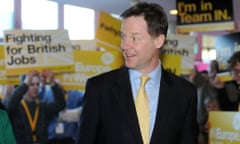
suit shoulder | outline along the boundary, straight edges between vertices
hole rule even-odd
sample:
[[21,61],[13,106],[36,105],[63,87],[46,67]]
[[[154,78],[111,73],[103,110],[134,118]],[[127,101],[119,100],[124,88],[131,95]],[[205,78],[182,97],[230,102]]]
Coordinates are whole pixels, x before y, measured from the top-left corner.
[[182,86],[191,87],[195,88],[195,85],[189,81],[185,79],[182,77],[176,75],[169,72],[167,72],[167,74],[170,78],[172,83],[179,85],[182,87]]

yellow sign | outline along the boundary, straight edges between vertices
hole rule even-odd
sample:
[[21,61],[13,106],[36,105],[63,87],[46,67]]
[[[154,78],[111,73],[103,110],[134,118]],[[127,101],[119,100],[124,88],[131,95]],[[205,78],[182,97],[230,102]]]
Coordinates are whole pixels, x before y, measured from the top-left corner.
[[106,49],[107,51],[110,50],[116,50],[120,51],[121,33],[120,35],[121,21],[118,19],[113,17],[109,14],[105,12],[100,12],[99,17],[97,29],[96,35],[97,45],[98,47]]
[[217,111],[213,112],[210,112],[209,117],[209,123],[210,127],[209,134],[209,144],[239,144],[240,142],[240,113],[238,112],[224,112]]
[[[163,55],[172,55],[179,56],[181,57],[180,61],[180,73],[178,74],[188,74],[190,71],[194,66],[194,47],[196,43],[196,41],[195,37],[190,36],[186,35],[172,34],[170,34],[167,36],[166,43],[160,52],[162,56]],[[171,59],[166,59],[166,61],[174,61]],[[171,67],[177,66],[178,67],[179,65],[172,65]]]
[[8,76],[8,78],[6,74],[5,63],[4,48],[4,46],[2,45],[0,45],[0,84],[19,84],[19,77],[17,76]]
[[84,51],[74,50],[75,69],[75,73],[64,73],[60,75],[56,75],[56,77],[61,83],[66,90],[80,90],[84,91],[85,90],[85,86],[87,79],[93,76],[118,68],[124,64],[124,59],[121,53],[117,51],[113,52],[113,51],[108,52],[98,51]]
[[0,76],[4,75],[2,74],[4,73],[2,73],[4,69],[5,71],[5,62],[4,57],[5,59],[4,52],[4,46],[2,45],[0,45]]
[[179,33],[183,33],[197,31],[207,31],[228,30],[233,30],[235,27],[234,23],[233,10],[232,0],[230,0],[226,3],[225,1],[207,0],[192,1],[186,0],[177,0],[177,5],[176,5],[178,12],[177,17],[178,31]]
[[235,25],[234,22],[221,22],[223,23],[202,24],[189,25],[181,26],[177,26],[177,29],[178,33],[182,33],[195,32],[212,31],[230,30],[231,30],[235,29]]
[[162,64],[166,70],[170,72],[179,76],[180,74],[181,61],[181,57],[177,55],[160,55],[160,57]]
[[233,78],[229,72],[221,72],[223,73],[218,73],[217,76],[220,80],[220,81],[224,82],[233,80]]
[[41,70],[45,68],[51,69],[54,72],[67,72],[74,71],[74,64],[72,50],[72,46],[68,36],[68,32],[65,30],[10,30],[4,32],[5,59],[5,63],[7,75],[11,76],[14,75],[24,74],[33,69],[37,70]]
[[96,40],[71,40],[72,46],[74,50],[94,50],[94,51],[98,50],[98,47],[96,45]]
[[0,85],[0,99],[4,98],[3,97],[2,92],[3,91],[2,88],[4,86]]

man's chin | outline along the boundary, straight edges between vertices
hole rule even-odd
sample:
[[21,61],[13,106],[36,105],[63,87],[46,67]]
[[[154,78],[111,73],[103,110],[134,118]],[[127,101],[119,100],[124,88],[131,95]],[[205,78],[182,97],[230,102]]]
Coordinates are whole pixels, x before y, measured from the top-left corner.
[[130,69],[134,69],[135,67],[136,66],[132,63],[126,63],[126,67],[128,67]]

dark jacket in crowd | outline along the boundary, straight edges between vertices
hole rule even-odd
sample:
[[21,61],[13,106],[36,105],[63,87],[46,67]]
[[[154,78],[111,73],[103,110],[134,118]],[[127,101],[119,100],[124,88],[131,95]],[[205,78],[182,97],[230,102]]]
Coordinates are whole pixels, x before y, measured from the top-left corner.
[[224,111],[238,111],[239,104],[240,100],[240,85],[237,84],[235,80],[230,81],[224,83],[224,88],[220,89],[218,89],[218,97],[219,101],[220,109]]
[[[33,143],[32,138],[32,130],[29,123],[26,113],[21,103],[21,101],[28,89],[28,86],[24,83],[23,83],[15,89],[13,93],[10,97],[8,105],[8,110],[10,118],[16,138],[17,144],[31,144]],[[36,127],[36,132],[37,142],[40,144],[47,144],[48,136],[48,123],[47,119],[52,115],[57,113],[65,107],[65,103],[63,90],[59,87],[60,86],[56,84],[51,88],[53,89],[54,97],[55,101],[51,103],[41,102],[39,104],[39,115]],[[26,103],[29,109],[32,116],[34,116],[34,113],[37,105],[36,102],[32,102],[26,101]]]

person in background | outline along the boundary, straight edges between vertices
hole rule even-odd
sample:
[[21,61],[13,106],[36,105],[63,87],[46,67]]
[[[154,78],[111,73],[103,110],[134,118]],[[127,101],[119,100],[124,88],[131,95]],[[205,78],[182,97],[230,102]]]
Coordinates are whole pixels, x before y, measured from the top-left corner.
[[197,88],[197,98],[198,96],[197,103],[197,119],[199,130],[199,134],[198,139],[199,143],[197,144],[207,144],[208,140],[206,139],[208,139],[206,131],[206,123],[208,119],[208,110],[205,103],[206,103],[206,100],[211,99],[215,99],[217,102],[217,93],[215,89],[211,84],[208,78],[206,78],[203,74],[202,76],[202,72],[198,72],[196,68],[189,74],[189,79]]
[[[59,116],[63,121],[68,122],[79,122],[82,110],[82,103],[83,95],[83,91],[75,90],[69,90],[68,93],[69,96],[67,98],[67,102],[68,100],[67,104],[69,105],[68,108],[65,109],[59,113]],[[75,104],[71,104],[73,103],[73,100]]]
[[219,71],[220,73],[219,64],[217,60],[211,60],[209,66],[209,78],[211,82],[214,80],[218,72],[219,74]]
[[5,106],[1,101],[0,103],[0,108],[1,110],[5,110]]
[[[168,26],[168,22],[166,14],[163,9],[159,4],[155,3],[140,2],[121,13],[122,20],[121,33],[121,47],[125,60],[125,66],[99,75],[88,79],[86,85],[83,101],[83,108],[80,120],[80,126],[77,144],[156,144],[160,143],[165,144],[197,144],[197,134],[198,132],[196,119],[197,97],[196,87],[191,83],[186,80],[166,71],[162,65],[159,58],[160,50],[164,45],[166,38]],[[140,95],[137,94],[140,87],[144,93],[140,93],[145,96],[145,101],[139,105],[150,104],[141,110],[150,109],[144,113],[149,115],[140,120],[140,114],[137,100]],[[148,79],[144,87],[140,82],[140,76]],[[150,121],[143,124],[143,120]],[[147,127],[145,132],[142,127]]]
[[200,72],[205,79],[210,80],[209,73],[207,70],[204,70],[200,71]]
[[79,120],[82,108],[81,106],[83,94],[81,91],[75,90],[68,90],[70,91],[66,91],[65,97],[66,101],[66,108],[57,114],[53,116],[50,120],[50,123],[48,129],[49,137],[48,135],[49,140],[48,144],[73,144],[76,142],[77,136],[77,131],[79,127]]
[[229,58],[228,63],[228,69],[233,79],[233,80],[228,81],[224,82],[222,81],[217,77],[214,79],[213,84],[217,89],[218,94],[218,98],[219,102],[220,110],[225,111],[239,111],[240,93],[240,51],[237,51]]
[[17,143],[20,144],[47,144],[48,140],[48,136],[47,129],[48,123],[47,118],[57,113],[61,110],[65,108],[64,94],[62,90],[59,85],[55,82],[54,78],[54,74],[49,70],[46,71],[46,75],[53,90],[54,100],[52,103],[48,103],[39,101],[39,92],[40,76],[39,72],[34,70],[30,70],[27,74],[23,82],[18,86],[15,89],[10,96],[8,102],[8,106],[7,108],[10,119],[12,123],[13,128]]
[[201,134],[199,136],[199,143],[197,144],[209,144],[209,135],[210,125],[208,121],[209,115],[210,112],[213,111],[218,111],[220,110],[219,103],[217,99],[213,97],[207,97],[209,98],[205,99],[204,103],[208,114],[207,117],[207,118],[203,126],[202,128],[201,126]]
[[[62,87],[60,88],[64,91],[65,97],[66,107],[61,111],[50,117],[48,117],[49,124],[48,125],[48,144],[73,144],[76,140],[77,131],[79,124],[79,119],[81,111],[81,105],[83,93],[80,91],[75,91],[71,90],[67,91],[61,86],[60,82],[57,83]],[[45,70],[44,69],[40,76],[41,82],[39,88],[39,97],[40,101],[47,102],[53,102],[54,100],[53,90],[52,90],[51,86],[47,80],[47,74]]]
[[5,84],[7,85],[3,85],[2,94],[2,100],[1,101],[5,109],[7,107],[8,103],[9,96],[10,96],[13,91],[15,87],[13,84]]
[[0,109],[0,144],[16,144],[16,142],[14,134],[12,128],[12,126],[7,113],[6,111]]

